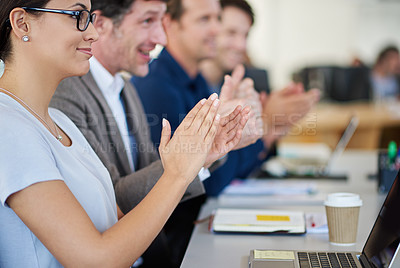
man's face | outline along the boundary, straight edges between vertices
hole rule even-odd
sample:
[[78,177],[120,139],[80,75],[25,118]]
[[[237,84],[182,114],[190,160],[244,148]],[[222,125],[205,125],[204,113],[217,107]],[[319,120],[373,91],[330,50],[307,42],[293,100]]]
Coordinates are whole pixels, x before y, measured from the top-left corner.
[[175,31],[171,34],[174,34],[179,42],[181,51],[185,57],[189,58],[198,62],[204,59],[212,58],[216,56],[216,37],[220,28],[220,5],[218,0],[182,0],[184,12],[179,21],[173,21],[172,23],[176,24]]
[[250,16],[239,8],[228,6],[223,9],[221,17],[221,31],[217,38],[217,47],[218,51],[216,60],[219,66],[226,72],[232,71],[238,64],[244,63],[246,54],[248,34],[252,25]]
[[[166,45],[166,38],[162,23],[162,19],[166,10],[166,5],[164,2],[155,0],[148,1],[142,0],[135,0],[130,10],[124,17],[120,23],[113,26],[111,34],[106,36],[107,40],[103,39],[106,44],[103,54],[106,52],[107,62],[101,61],[104,65],[112,66],[107,69],[112,72],[117,72],[122,70],[127,71],[136,76],[146,76],[149,70],[148,66],[150,59],[149,52],[154,49],[157,44]],[[101,41],[102,36],[99,37]]]

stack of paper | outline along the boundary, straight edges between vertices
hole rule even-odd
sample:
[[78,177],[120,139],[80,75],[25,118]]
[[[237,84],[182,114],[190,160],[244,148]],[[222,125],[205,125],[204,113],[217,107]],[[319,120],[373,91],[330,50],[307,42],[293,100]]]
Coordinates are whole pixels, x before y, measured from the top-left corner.
[[315,183],[298,181],[286,181],[281,179],[277,180],[273,180],[249,179],[243,180],[236,180],[234,181],[224,189],[223,194],[232,195],[284,195],[313,194],[317,192],[317,188]]
[[298,234],[302,234],[306,232],[304,213],[295,211],[283,211],[265,210],[243,209],[234,209],[219,208],[216,211],[211,224],[211,230],[215,232],[230,232],[253,233],[279,233]]
[[319,193],[315,182],[308,182],[297,180],[269,179],[246,179],[244,180],[236,180],[226,187],[222,193],[218,198],[218,201],[221,206],[240,207],[252,207],[256,208],[261,207],[260,204],[279,205],[322,205],[325,198],[325,194]]

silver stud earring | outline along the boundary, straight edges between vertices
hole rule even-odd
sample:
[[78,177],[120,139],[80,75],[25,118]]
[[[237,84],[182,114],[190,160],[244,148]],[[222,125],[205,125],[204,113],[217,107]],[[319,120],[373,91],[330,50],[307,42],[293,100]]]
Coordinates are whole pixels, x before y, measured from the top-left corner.
[[29,37],[30,36],[25,35],[22,37],[22,41],[27,42],[30,40]]
[[4,61],[0,59],[0,79],[3,75],[5,66]]

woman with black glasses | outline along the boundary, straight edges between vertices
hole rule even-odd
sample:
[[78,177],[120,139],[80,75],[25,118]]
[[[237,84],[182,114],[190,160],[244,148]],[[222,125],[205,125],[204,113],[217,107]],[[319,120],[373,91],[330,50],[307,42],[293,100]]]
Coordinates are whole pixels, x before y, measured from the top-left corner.
[[[0,58],[5,64],[4,73],[0,81],[0,267],[129,267],[145,250],[160,230],[182,196],[186,188],[202,167],[215,137],[220,119],[217,113],[219,102],[216,95],[198,103],[188,115],[171,139],[170,124],[165,119],[160,146],[160,153],[165,172],[152,190],[140,204],[118,221],[120,214],[115,201],[114,191],[109,174],[82,135],[69,119],[59,111],[47,108],[58,83],[66,77],[86,74],[89,69],[89,59],[92,55],[90,46],[99,37],[91,23],[96,19],[90,12],[90,0],[34,0],[30,1],[14,0],[0,0]],[[236,135],[235,143],[239,141],[241,135]]]

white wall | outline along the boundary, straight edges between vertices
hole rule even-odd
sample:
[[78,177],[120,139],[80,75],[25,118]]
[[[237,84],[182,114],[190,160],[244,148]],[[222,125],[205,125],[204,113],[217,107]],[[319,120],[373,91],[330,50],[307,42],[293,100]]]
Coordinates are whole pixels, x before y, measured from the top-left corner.
[[372,64],[382,47],[389,43],[396,44],[400,49],[400,0],[248,0],[254,9],[256,16],[256,22],[250,35],[248,52],[254,64],[269,69],[271,84],[274,89],[280,88],[290,81],[292,72],[308,65],[319,64],[327,64],[348,65],[354,56],[359,56],[366,64]]

